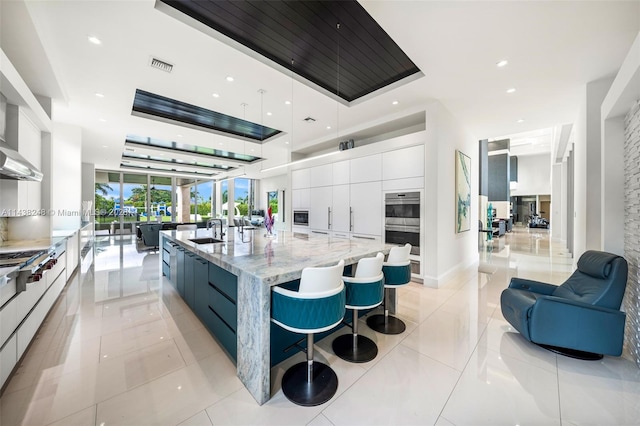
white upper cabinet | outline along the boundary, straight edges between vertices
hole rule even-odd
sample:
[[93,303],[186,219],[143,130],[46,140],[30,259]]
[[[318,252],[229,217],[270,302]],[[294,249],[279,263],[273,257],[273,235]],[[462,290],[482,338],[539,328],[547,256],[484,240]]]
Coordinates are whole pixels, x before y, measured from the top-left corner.
[[333,165],[331,164],[324,165],[313,167],[309,169],[310,177],[309,175],[310,187],[312,188],[316,187],[329,186],[333,185]]
[[337,162],[333,164],[333,185],[339,185],[346,184],[350,183],[350,161],[348,160]]
[[296,189],[309,188],[310,186],[310,169],[303,169],[297,170],[292,171],[292,189]]
[[352,159],[350,162],[350,183],[354,183],[378,181],[382,180],[382,154],[376,154],[368,156]]
[[382,162],[383,180],[400,179],[414,177],[420,177],[424,176],[424,145],[417,146],[391,151],[383,153],[382,158]]

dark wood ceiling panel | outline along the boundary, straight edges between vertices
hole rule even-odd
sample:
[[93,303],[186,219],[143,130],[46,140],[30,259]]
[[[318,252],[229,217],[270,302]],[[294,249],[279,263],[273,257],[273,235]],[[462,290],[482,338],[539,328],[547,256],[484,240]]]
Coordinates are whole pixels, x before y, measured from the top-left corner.
[[168,120],[177,123],[183,123],[193,126],[209,129],[232,136],[242,137],[257,142],[262,142],[281,133],[279,130],[217,112],[152,93],[137,89],[136,90],[131,113],[139,113]]
[[354,101],[379,89],[420,72],[418,68],[402,50],[364,9],[357,1],[286,1],[280,0],[262,1],[202,0],[159,0],[215,30],[348,102]]

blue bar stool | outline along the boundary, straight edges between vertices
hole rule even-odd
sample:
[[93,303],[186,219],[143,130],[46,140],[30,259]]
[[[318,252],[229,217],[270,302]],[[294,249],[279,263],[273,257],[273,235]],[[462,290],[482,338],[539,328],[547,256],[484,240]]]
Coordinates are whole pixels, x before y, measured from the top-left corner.
[[342,276],[346,289],[346,308],[352,310],[353,317],[351,327],[353,333],[339,336],[331,343],[335,354],[346,361],[358,363],[371,361],[377,356],[378,350],[377,345],[371,339],[358,334],[358,311],[361,310],[374,308],[382,303],[384,294],[384,276],[382,272],[384,257],[383,253],[379,253],[373,258],[363,258],[358,262],[355,277]]
[[307,335],[306,362],[298,363],[287,370],[282,379],[282,389],[285,396],[293,403],[304,406],[314,406],[322,404],[330,400],[338,389],[338,379],[334,371],[327,365],[313,360],[314,350],[314,334],[329,330],[340,324],[345,315],[345,289],[342,277],[345,262],[341,260],[337,265],[329,267],[303,268],[298,292],[276,286],[272,288],[272,321],[279,326],[290,331]]
[[384,314],[373,315],[367,318],[367,325],[372,329],[383,334],[400,334],[406,329],[406,325],[402,320],[390,315],[388,310],[389,302],[389,290],[397,288],[408,284],[411,279],[411,272],[409,256],[411,249],[411,245],[407,243],[405,246],[391,248],[386,262],[383,263],[383,271],[385,283]]

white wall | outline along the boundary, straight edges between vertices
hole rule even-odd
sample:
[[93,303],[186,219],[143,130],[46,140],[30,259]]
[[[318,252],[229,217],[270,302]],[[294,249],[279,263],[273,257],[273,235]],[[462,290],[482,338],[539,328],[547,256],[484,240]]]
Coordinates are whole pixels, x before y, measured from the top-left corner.
[[516,187],[511,189],[511,196],[537,195],[546,194],[551,194],[551,154],[526,155],[518,156],[518,181]]
[[590,249],[600,250],[602,227],[601,221],[602,197],[602,182],[601,164],[602,160],[601,143],[601,105],[613,80],[611,77],[587,83],[581,102],[578,117],[573,128],[575,130],[574,147],[575,158],[574,187],[574,262],[578,259],[583,252]]
[[551,215],[550,219],[551,227],[551,237],[555,239],[562,239],[562,198],[563,192],[562,167],[561,163],[551,165],[552,170],[551,209]]
[[51,208],[55,212],[51,218],[52,230],[68,230],[79,229],[81,221],[82,182],[82,163],[81,152],[82,132],[80,127],[58,123],[54,123],[54,130],[52,138],[51,160],[52,164],[51,189]]
[[478,218],[479,184],[478,138],[468,132],[440,102],[433,102],[426,107],[425,177],[425,221],[426,225],[424,279],[426,285],[437,287],[467,267],[478,261],[478,229],[477,220],[471,220],[471,230],[455,234],[455,151],[460,150],[471,158],[471,218]]

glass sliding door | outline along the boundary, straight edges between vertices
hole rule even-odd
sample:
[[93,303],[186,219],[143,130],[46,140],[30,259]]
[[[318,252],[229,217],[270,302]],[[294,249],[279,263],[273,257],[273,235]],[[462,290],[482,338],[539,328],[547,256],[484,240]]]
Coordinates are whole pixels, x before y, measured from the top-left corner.
[[120,202],[120,173],[97,172],[95,184],[95,207],[96,211],[95,224],[95,229],[96,235],[107,235],[111,234],[111,229],[115,227],[114,223],[119,227],[119,220],[115,213],[115,205]]
[[173,213],[172,204],[172,178],[165,176],[150,176],[150,188],[149,192],[150,196],[149,211],[149,217],[151,221],[164,222],[171,222]]
[[148,179],[147,175],[126,173],[122,175],[122,183],[121,202],[116,209],[119,216],[121,225],[120,232],[121,235],[135,235],[137,226],[141,220],[146,221],[147,219],[144,215],[148,213],[147,207],[148,193]]

